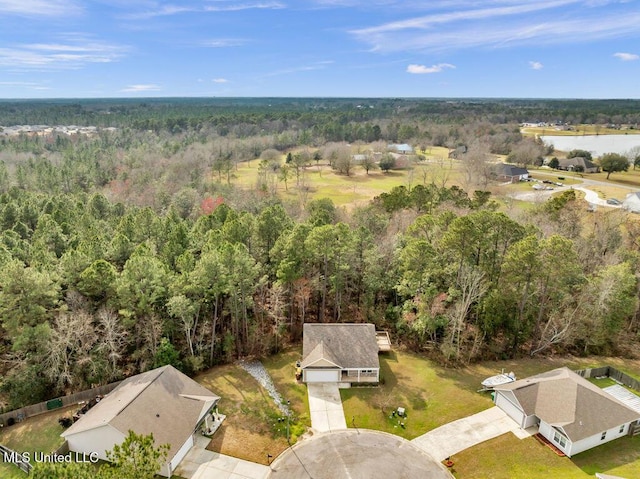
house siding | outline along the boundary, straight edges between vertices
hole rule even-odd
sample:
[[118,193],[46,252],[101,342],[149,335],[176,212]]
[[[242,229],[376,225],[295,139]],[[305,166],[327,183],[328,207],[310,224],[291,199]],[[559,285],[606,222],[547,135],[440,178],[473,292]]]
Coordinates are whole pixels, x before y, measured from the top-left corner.
[[521,427],[523,426],[524,417],[524,413],[520,407],[516,403],[515,396],[511,392],[505,391],[496,391],[495,402],[496,406],[497,406],[505,412]]
[[[547,423],[541,420],[540,423],[538,432],[547,439],[555,446],[564,453],[568,456],[570,456],[569,452],[572,446],[572,443],[568,437],[561,431],[557,430]],[[554,438],[556,431],[563,436],[566,440],[565,446],[562,446],[561,444],[554,440]]]
[[606,430],[606,439],[601,439],[603,431],[589,437],[573,443],[568,455],[569,457],[592,448],[619,438],[624,436],[628,433],[629,424],[625,424],[621,433],[620,430],[620,426]]
[[109,425],[100,427],[76,433],[65,437],[68,442],[69,450],[73,452],[84,453],[88,454],[97,453],[100,459],[107,461],[106,452],[112,450],[114,445],[122,443],[125,438],[124,434]]
[[161,468],[160,475],[167,477],[170,477],[177,467],[182,460],[192,448],[194,444],[194,438],[192,434],[179,450],[169,464],[166,464]]

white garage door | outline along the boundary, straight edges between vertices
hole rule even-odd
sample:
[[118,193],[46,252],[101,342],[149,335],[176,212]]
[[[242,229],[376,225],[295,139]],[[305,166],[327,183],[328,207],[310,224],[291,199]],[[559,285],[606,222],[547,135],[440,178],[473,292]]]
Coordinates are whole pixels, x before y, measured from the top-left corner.
[[305,370],[305,382],[338,382],[340,379],[340,370]]
[[504,411],[512,418],[521,426],[523,421],[523,413],[520,409],[498,392],[496,392],[496,405]]

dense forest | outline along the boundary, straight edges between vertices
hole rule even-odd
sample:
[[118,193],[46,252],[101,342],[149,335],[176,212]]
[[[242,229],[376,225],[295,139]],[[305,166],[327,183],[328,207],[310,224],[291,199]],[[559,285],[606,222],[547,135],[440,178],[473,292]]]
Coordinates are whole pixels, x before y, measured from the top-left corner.
[[[246,355],[264,356],[300,339],[303,322],[368,321],[390,331],[401,344],[453,366],[480,359],[556,353],[632,355],[638,344],[638,274],[640,270],[640,225],[621,211],[586,214],[572,190],[528,210],[504,209],[485,189],[488,179],[482,177],[485,155],[502,154],[531,163],[545,153],[543,146],[519,133],[518,123],[526,120],[637,124],[640,119],[639,102],[595,101],[329,100],[325,99],[195,100],[0,102],[0,124],[111,126],[92,135],[0,135],[0,350],[3,395],[9,408],[107,382],[163,364],[173,364],[189,374]],[[384,193],[367,205],[349,210],[336,208],[328,197],[286,202],[263,181],[250,188],[233,185],[233,171],[241,161],[259,161],[267,173],[279,168],[279,156],[291,153],[291,167],[301,170],[322,161],[338,168],[345,142],[408,142],[418,145],[469,146],[462,159],[468,190],[431,178]]]

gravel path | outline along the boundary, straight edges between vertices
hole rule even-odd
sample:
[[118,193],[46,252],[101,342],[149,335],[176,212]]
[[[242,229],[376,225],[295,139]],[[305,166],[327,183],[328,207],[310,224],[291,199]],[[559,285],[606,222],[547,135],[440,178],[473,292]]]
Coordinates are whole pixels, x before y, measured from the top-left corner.
[[283,414],[289,415],[291,412],[289,408],[276,389],[274,384],[268,372],[260,361],[256,360],[250,361],[240,360],[236,362],[240,367],[246,371],[260,383],[268,392],[273,399],[277,407],[281,410]]

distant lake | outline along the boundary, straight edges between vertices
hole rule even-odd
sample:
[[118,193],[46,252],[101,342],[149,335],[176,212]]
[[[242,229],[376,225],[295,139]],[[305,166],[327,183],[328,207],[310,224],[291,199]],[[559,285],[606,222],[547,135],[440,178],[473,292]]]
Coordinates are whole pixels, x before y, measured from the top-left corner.
[[627,135],[610,135],[568,136],[549,136],[547,135],[539,137],[547,144],[553,144],[556,150],[564,151],[568,152],[574,149],[581,149],[591,152],[594,157],[598,157],[606,153],[615,153],[624,154],[635,147],[640,147],[640,135],[634,134]]

